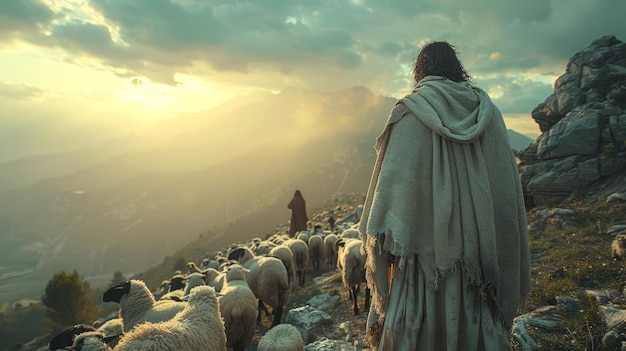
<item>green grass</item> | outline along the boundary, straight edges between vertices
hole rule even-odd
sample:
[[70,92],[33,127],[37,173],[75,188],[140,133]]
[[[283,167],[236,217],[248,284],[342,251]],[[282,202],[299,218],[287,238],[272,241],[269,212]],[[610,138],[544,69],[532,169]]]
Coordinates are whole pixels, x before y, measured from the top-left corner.
[[[560,229],[558,219],[554,221],[555,226],[540,232],[530,233],[532,288],[524,313],[546,305],[555,304],[557,295],[576,298],[581,308],[578,313],[569,313],[563,310],[563,321],[557,329],[550,333],[544,330],[530,328],[531,333],[546,350],[599,350],[608,350],[601,342],[606,331],[601,317],[596,299],[584,293],[585,290],[611,289],[622,291],[626,277],[624,262],[613,260],[610,255],[611,238],[606,232],[610,226],[622,223],[626,218],[626,206],[622,204],[608,204],[599,200],[594,205],[583,205],[578,196],[573,196],[558,203],[560,207],[576,208],[579,220],[575,226]],[[529,222],[537,220],[530,214]]]

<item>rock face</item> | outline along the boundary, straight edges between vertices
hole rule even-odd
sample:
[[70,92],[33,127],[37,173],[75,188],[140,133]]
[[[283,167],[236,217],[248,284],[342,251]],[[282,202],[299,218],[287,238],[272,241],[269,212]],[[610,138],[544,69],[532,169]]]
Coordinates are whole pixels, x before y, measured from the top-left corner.
[[554,198],[568,195],[606,178],[624,171],[626,166],[626,44],[612,36],[606,36],[592,42],[590,46],[575,55],[569,60],[565,73],[556,80],[554,93],[532,111],[532,117],[539,124],[542,134],[527,148],[518,152],[519,164],[522,183],[529,205],[541,204]]

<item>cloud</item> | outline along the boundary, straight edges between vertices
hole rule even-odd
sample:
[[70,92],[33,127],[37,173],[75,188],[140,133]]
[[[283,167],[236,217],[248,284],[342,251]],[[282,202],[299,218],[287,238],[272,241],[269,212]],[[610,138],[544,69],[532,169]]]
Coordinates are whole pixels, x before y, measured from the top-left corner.
[[12,39],[20,37],[32,38],[33,34],[37,33],[42,25],[51,22],[55,17],[54,12],[38,0],[21,0],[19,1],[0,1],[0,39]]
[[[153,82],[177,86],[176,76],[180,73],[202,77],[213,82],[254,86],[267,89],[281,89],[290,84],[326,90],[362,85],[387,95],[399,95],[411,88],[410,67],[421,46],[430,40],[446,40],[458,47],[467,69],[471,76],[499,78],[504,91],[501,104],[512,113],[533,104],[540,94],[549,93],[545,80],[553,79],[564,71],[568,59],[600,36],[612,34],[623,40],[626,36],[622,15],[626,10],[626,2],[619,0],[531,0],[512,2],[441,0],[403,0],[393,1],[371,0],[298,2],[287,0],[254,1],[250,0],[144,0],[124,1],[102,0],[79,1],[69,0],[23,0],[0,2],[0,45],[19,40],[64,51],[66,62],[82,65],[86,56],[99,68],[125,78],[145,77]],[[517,81],[506,83],[510,77],[539,76],[545,77],[544,83]]]
[[11,99],[20,100],[34,100],[40,98],[45,94],[45,90],[21,84],[14,84],[0,81],[0,96]]

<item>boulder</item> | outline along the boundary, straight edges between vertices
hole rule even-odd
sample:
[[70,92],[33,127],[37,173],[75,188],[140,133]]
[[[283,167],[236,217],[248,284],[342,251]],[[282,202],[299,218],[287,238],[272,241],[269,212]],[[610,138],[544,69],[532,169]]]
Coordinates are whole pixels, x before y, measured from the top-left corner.
[[569,60],[565,72],[556,80],[554,93],[549,96],[532,111],[532,117],[539,125],[542,134],[530,145],[517,153],[522,184],[527,204],[538,205],[544,204],[556,198],[561,198],[591,186],[607,178],[624,172],[626,166],[626,44],[612,36],[605,36],[592,42],[590,46],[577,53]]

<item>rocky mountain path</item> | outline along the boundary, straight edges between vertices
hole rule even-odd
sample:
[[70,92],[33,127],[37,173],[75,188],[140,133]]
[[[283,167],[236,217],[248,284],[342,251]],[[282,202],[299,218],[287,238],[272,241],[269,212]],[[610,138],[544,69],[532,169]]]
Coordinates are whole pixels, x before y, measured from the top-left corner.
[[[359,315],[354,315],[352,309],[352,303],[349,299],[349,294],[348,289],[344,287],[341,278],[341,273],[337,270],[332,271],[323,271],[315,274],[307,270],[306,283],[302,286],[298,286],[292,287],[291,297],[288,302],[284,310],[282,319],[283,323],[289,310],[306,305],[309,300],[314,297],[321,294],[339,295],[341,297],[329,308],[323,311],[330,315],[334,324],[338,328],[343,323],[349,322],[351,333],[347,341],[351,343],[355,341],[362,346],[363,341],[365,337],[365,330],[368,310],[364,309],[364,294],[365,284],[361,284],[361,292],[358,297]],[[271,318],[267,316],[263,316],[261,322],[257,324],[257,329],[253,341],[245,351],[256,351],[259,339],[270,329],[271,322]]]

